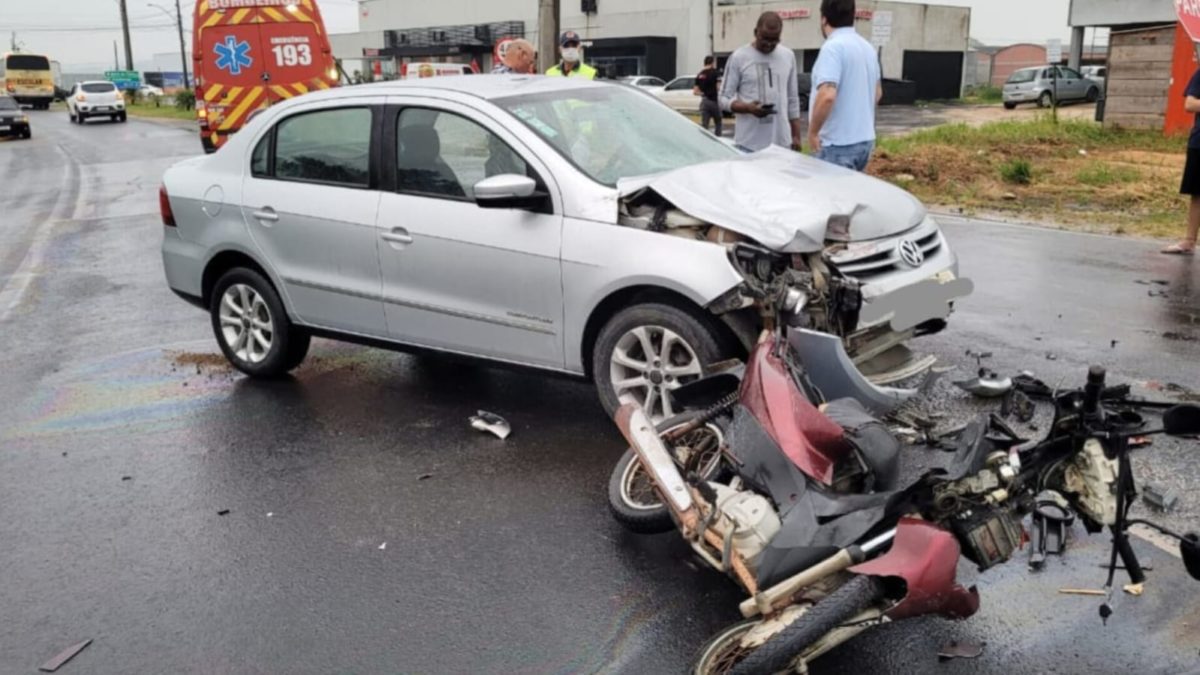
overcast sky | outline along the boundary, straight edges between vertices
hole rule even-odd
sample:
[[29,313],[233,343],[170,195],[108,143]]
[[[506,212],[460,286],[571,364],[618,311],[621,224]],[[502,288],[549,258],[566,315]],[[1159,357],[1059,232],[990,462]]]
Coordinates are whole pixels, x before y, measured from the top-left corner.
[[[24,50],[46,54],[62,62],[66,72],[98,71],[112,66],[112,41],[120,40],[118,0],[0,0],[0,51],[8,51],[12,31],[16,29],[18,41]],[[1067,15],[1069,0],[935,0],[934,4],[972,7],[971,36],[990,44],[1004,44],[1024,41],[1041,43],[1052,36],[1068,40]],[[165,56],[178,54],[178,40],[172,18],[147,4],[147,0],[127,0],[131,23],[134,58],[139,69],[178,68],[178,59]],[[356,0],[318,0],[330,32],[352,32],[357,30]],[[185,29],[190,31],[193,0],[182,0]],[[459,2],[466,6],[482,0],[441,0],[445,2]],[[155,0],[173,11],[173,0]],[[432,1],[428,0],[391,0],[399,3]],[[190,50],[190,32],[185,36]],[[160,64],[155,63],[155,55],[160,55]],[[465,17],[460,23],[470,23]]]

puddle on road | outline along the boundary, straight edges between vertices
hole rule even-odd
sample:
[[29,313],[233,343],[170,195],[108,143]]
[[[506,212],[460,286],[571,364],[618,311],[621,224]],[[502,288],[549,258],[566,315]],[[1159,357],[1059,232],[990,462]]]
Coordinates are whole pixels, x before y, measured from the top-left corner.
[[[66,434],[85,434],[118,430],[124,435],[169,430],[186,424],[192,415],[224,400],[244,375],[232,368],[221,354],[160,348],[148,348],[82,363],[45,378],[37,387],[37,391],[15,410],[15,422],[0,432],[0,439],[8,441],[28,440]],[[376,366],[370,362],[370,350],[331,344],[309,358],[296,373],[298,379],[323,376],[341,370],[353,373]]]

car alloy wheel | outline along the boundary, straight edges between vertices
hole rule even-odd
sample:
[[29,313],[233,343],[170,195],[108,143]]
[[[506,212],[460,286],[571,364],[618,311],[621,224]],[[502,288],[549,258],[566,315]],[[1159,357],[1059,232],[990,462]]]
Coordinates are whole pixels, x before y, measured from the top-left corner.
[[610,366],[611,381],[620,404],[633,403],[642,407],[651,419],[657,421],[671,417],[676,413],[669,393],[690,381],[698,379],[703,373],[702,364],[694,349],[675,332],[660,326],[638,326],[625,333],[618,341],[611,355]]
[[219,312],[222,338],[232,353],[246,363],[255,364],[262,362],[270,352],[274,335],[274,325],[268,306],[262,297],[251,287],[245,284],[234,284],[229,287],[222,296]]

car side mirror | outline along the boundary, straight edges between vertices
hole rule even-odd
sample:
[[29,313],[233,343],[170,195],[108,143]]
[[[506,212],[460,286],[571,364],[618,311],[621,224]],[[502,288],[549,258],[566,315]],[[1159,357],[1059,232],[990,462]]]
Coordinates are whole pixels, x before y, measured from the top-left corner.
[[548,195],[537,191],[536,180],[527,176],[516,174],[501,174],[481,180],[473,186],[474,201],[482,208],[513,209],[532,209],[544,203]]
[[1174,436],[1185,436],[1200,435],[1200,406],[1189,404],[1175,406],[1167,410],[1163,416],[1164,430],[1166,434]]

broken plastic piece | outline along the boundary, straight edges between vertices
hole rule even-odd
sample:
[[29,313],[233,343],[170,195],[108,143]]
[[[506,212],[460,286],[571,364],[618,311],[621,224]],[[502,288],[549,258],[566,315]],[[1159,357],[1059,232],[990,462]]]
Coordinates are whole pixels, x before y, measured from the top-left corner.
[[994,398],[1006,395],[1013,388],[1013,380],[1009,378],[1002,378],[995,372],[985,368],[980,368],[978,378],[953,383],[959,388],[981,398]]
[[938,651],[939,660],[946,660],[958,658],[971,659],[977,658],[983,654],[985,642],[960,642],[951,640],[948,644],[942,646]]
[[378,550],[386,550],[387,543],[385,542],[383,542],[378,548]]
[[506,439],[511,433],[511,428],[508,422],[503,418],[496,414],[480,410],[476,415],[469,418],[472,428],[484,432],[490,432],[502,440]]
[[45,663],[38,667],[41,672],[54,672],[63,665],[72,659],[84,649],[91,644],[92,639],[88,639],[66,649]]
[[1129,594],[1135,596],[1141,596],[1144,592],[1144,583],[1138,583],[1136,584],[1130,584],[1124,586],[1124,591]]
[[1143,498],[1146,503],[1159,510],[1164,512],[1172,510],[1178,503],[1178,496],[1174,491],[1152,484],[1147,484],[1143,486]]
[[1094,589],[1083,589],[1061,588],[1057,591],[1061,594],[1076,595],[1099,596],[1104,596],[1108,594],[1104,590]]
[[419,481],[423,481],[431,478],[435,475],[432,473],[426,473],[418,476],[417,480]]
[[1002,404],[1001,414],[1005,416],[1015,416],[1019,422],[1026,423],[1030,421],[1034,418],[1036,411],[1035,405],[1032,401],[1024,392],[1019,389],[1013,389],[1007,393]]
[[219,516],[224,516],[229,514],[231,510],[227,509],[222,509],[217,512],[218,517]]

